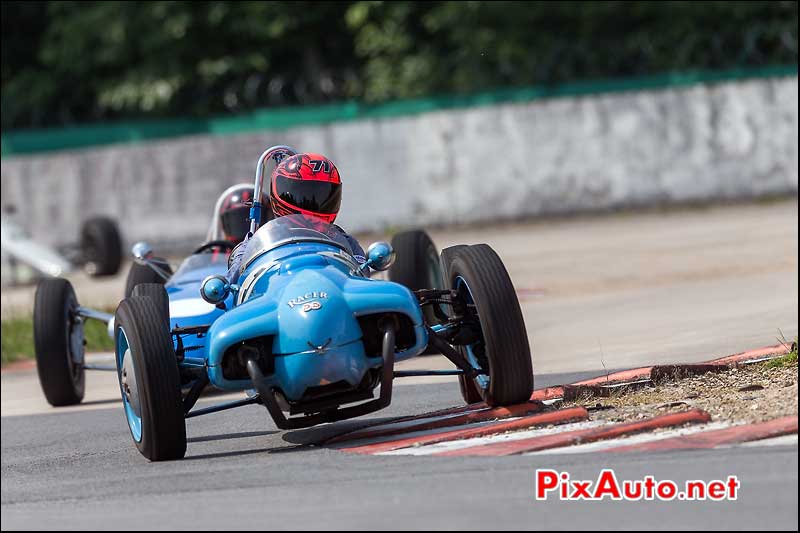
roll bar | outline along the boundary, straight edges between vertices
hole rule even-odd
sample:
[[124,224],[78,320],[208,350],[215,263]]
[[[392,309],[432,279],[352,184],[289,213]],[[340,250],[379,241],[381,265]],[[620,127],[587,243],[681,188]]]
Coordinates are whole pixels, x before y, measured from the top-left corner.
[[257,163],[255,175],[254,196],[253,205],[250,211],[250,232],[254,234],[258,228],[261,218],[261,200],[264,187],[265,166],[270,159],[274,160],[276,165],[280,163],[285,158],[297,154],[297,151],[288,146],[282,145],[278,145],[270,148],[263,152],[259,158]]

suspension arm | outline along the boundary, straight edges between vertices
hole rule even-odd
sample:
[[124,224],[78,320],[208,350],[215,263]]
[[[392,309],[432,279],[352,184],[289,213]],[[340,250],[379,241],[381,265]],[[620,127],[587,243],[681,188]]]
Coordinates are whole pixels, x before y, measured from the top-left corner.
[[460,370],[468,377],[475,377],[480,373],[470,365],[464,356],[437,333],[428,326],[425,327],[428,333],[429,344],[442,353],[446,357]]

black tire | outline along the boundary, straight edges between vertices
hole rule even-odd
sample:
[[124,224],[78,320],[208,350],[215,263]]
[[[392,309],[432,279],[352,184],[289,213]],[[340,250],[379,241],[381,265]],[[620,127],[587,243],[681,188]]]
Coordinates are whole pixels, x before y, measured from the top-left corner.
[[[133,294],[133,289],[140,284],[165,284],[166,280],[151,268],[148,266],[139,264],[134,262],[131,267],[127,276],[124,296],[129,299]],[[153,258],[152,261],[158,264],[159,267],[171,276],[173,272],[167,261],[161,258]]]
[[[483,397],[480,390],[473,379],[469,379],[463,376],[458,376],[458,387],[461,391],[461,396],[467,404],[479,403],[483,401]],[[465,244],[459,244],[442,249],[442,270],[447,271],[448,266],[453,260],[458,252],[470,247]],[[453,308],[449,305],[445,308],[448,314],[452,316]],[[461,355],[465,355],[466,350],[459,346],[455,348],[461,352]]]
[[[423,289],[443,288],[443,280],[439,255],[436,247],[429,235],[423,230],[412,230],[396,234],[392,239],[391,243],[396,255],[396,260],[388,271],[388,280],[404,285],[413,291]],[[443,316],[437,314],[437,306],[430,305],[423,308],[423,314],[427,324],[432,325],[440,323]]]
[[[141,439],[135,443],[141,454],[151,461],[173,460],[184,457],[187,443],[179,371],[170,334],[165,325],[166,318],[161,307],[149,297],[135,296],[122,301],[117,309],[115,317],[115,339],[119,339],[123,331],[129,346],[140,404],[141,428]],[[117,353],[118,376],[122,390],[122,369],[118,368],[123,354]]]
[[396,254],[396,260],[388,271],[388,278],[392,281],[402,284],[412,290],[435,288],[441,288],[442,282],[441,270],[437,248],[428,234],[423,230],[411,230],[394,235],[391,242]]
[[523,317],[513,285],[501,259],[488,245],[482,244],[458,250],[447,266],[447,279],[451,287],[457,288],[457,278],[464,279],[474,302],[483,339],[474,345],[474,352],[482,367],[487,370],[490,378],[488,387],[485,391],[472,380],[472,388],[466,381],[462,386],[462,393],[466,401],[474,404],[474,392],[478,391],[486,403],[492,406],[511,405],[529,400],[533,386],[533,374],[531,354]]
[[[458,379],[460,391],[465,403],[469,405],[479,403],[484,401],[480,391],[473,378],[472,379],[459,374]],[[459,351],[464,352],[463,348],[458,347]]]
[[[467,404],[472,404],[482,402],[483,398],[478,387],[472,379],[468,379],[462,375],[458,375],[459,386],[462,397]],[[468,245],[455,245],[450,247],[443,249],[441,253],[441,262],[443,271],[447,272],[451,263],[457,254],[462,250],[468,248]],[[453,312],[452,306],[445,306],[446,313],[451,316]],[[465,349],[462,347],[455,348],[465,356]]]
[[142,296],[151,298],[160,308],[166,320],[169,329],[171,329],[169,326],[170,322],[169,301],[168,296],[163,284],[159,283],[142,283],[135,286],[132,292],[132,296]]
[[78,305],[73,288],[66,279],[44,279],[37,285],[33,317],[33,330],[37,370],[41,387],[48,402],[53,406],[66,406],[80,403],[84,397],[85,383],[85,373],[82,353],[77,359],[73,357],[75,349],[83,350],[82,321],[74,315]]
[[[449,266],[458,252],[469,247],[468,245],[456,245],[442,249],[440,256],[440,261],[443,274],[443,281],[446,276]],[[447,316],[452,316],[453,312],[452,306],[447,305],[442,307],[444,312]]]
[[451,263],[456,254],[460,251],[469,247],[468,245],[455,245],[450,247],[444,248],[441,253],[441,262],[443,271],[446,272],[449,264]]
[[117,225],[112,219],[105,217],[95,217],[85,221],[81,230],[81,249],[84,260],[84,267],[91,276],[112,276],[118,272],[122,261],[122,246],[121,237]]

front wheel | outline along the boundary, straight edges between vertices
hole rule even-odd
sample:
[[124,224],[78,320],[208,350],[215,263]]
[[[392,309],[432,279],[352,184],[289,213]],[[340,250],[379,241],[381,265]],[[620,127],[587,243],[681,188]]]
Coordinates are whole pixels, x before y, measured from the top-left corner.
[[39,381],[47,401],[53,406],[66,406],[80,403],[83,399],[85,386],[83,321],[77,314],[78,303],[73,289],[69,281],[59,278],[42,280],[37,287],[34,306],[33,327],[35,352]]
[[533,374],[530,347],[520,306],[512,283],[502,261],[488,245],[482,244],[459,249],[445,266],[450,287],[457,291],[458,313],[463,316],[464,327],[473,328],[475,341],[460,348],[474,367],[482,371],[482,375],[470,380],[462,379],[461,386],[463,396],[467,402],[472,403],[479,397],[492,407],[521,403],[529,400],[533,386]]
[[140,453],[151,461],[179,459],[185,455],[187,441],[179,372],[163,306],[148,296],[133,296],[122,301],[117,309],[115,320],[116,357],[118,378],[126,417],[131,435]]
[[171,330],[170,321],[169,299],[163,283],[143,283],[135,286],[130,296],[147,297],[151,298],[162,311],[162,315],[166,320],[167,328]]

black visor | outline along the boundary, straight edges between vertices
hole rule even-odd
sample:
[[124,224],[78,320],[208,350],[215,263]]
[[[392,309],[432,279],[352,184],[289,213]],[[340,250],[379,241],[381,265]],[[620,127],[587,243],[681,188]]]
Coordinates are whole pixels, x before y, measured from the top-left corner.
[[324,181],[308,180],[299,180],[277,175],[275,182],[275,192],[282,201],[294,207],[304,210],[322,214],[335,214],[339,211],[341,200],[341,184]]
[[249,214],[250,208],[245,206],[232,208],[221,214],[221,224],[226,237],[234,239],[238,242],[242,241],[249,230],[250,225],[249,220]]

